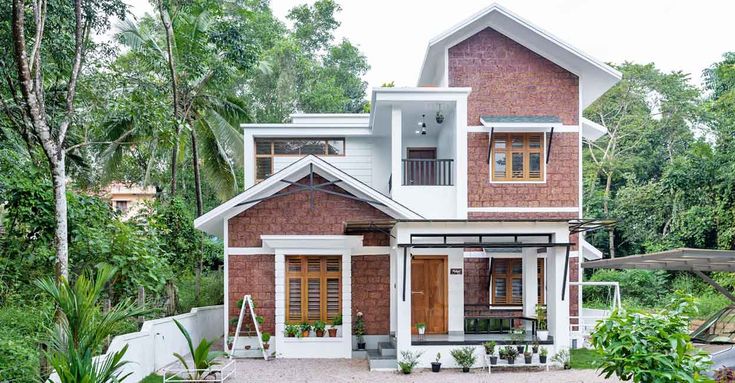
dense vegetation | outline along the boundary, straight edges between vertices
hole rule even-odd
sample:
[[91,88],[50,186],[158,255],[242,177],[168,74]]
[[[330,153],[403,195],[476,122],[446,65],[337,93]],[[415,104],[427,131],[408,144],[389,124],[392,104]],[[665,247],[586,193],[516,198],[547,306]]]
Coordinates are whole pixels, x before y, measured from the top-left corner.
[[[33,281],[52,277],[73,282],[104,262],[118,270],[100,296],[107,310],[120,302],[145,300],[148,318],[190,311],[191,307],[223,303],[222,243],[193,229],[193,219],[242,190],[243,151],[240,122],[282,122],[293,112],[360,112],[366,108],[364,73],[368,70],[367,60],[349,40],[336,41],[333,36],[340,7],[330,0],[295,7],[288,14],[289,26],[274,17],[267,0],[238,0],[224,3],[212,0],[177,1],[173,0],[152,1],[153,13],[140,19],[125,19],[126,5],[122,0],[18,0],[0,10],[0,40],[7,49],[0,53],[0,299],[0,381],[35,382],[45,374],[41,343],[49,344],[55,304]],[[154,186],[158,192],[155,201],[133,219],[123,220],[101,196],[103,188],[112,182]],[[129,319],[116,323],[113,334],[137,331],[139,320]],[[113,16],[123,20],[112,25]]]
[[[351,41],[334,39],[340,7],[332,0],[321,0],[291,9],[287,24],[273,16],[268,0],[153,0],[153,14],[138,19],[125,19],[127,5],[121,0],[12,0],[12,6],[0,7],[0,63],[0,381],[31,382],[43,375],[40,344],[47,341],[55,305],[33,281],[53,276],[73,281],[104,261],[118,270],[102,297],[106,307],[144,296],[150,317],[184,312],[195,306],[222,303],[222,243],[193,229],[192,220],[242,190],[243,161],[240,122],[284,122],[292,112],[358,112],[370,109],[365,98],[367,59]],[[705,84],[701,88],[691,83],[685,73],[663,73],[653,65],[621,64],[624,80],[584,112],[587,117],[608,127],[610,135],[585,147],[585,217],[608,217],[620,220],[615,230],[592,234],[587,239],[614,257],[680,246],[735,249],[735,52],[705,70]],[[683,275],[645,272],[598,272],[592,279],[621,281],[627,304],[645,308],[658,305],[676,287],[702,296],[701,312],[710,312],[727,303],[707,286]],[[159,194],[143,213],[126,222],[98,195],[112,181],[154,186]],[[140,323],[130,320],[122,322],[114,333],[134,331]],[[584,293],[592,303],[605,303],[605,292]],[[735,287],[735,278],[724,274],[715,276],[728,287]],[[123,21],[112,25],[113,16]]]

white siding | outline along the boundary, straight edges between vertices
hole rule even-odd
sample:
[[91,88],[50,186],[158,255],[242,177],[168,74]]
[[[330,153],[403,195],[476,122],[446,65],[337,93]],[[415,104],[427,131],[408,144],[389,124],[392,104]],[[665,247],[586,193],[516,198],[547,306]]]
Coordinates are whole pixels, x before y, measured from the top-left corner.
[[[362,182],[368,185],[372,186],[373,175],[373,168],[372,163],[373,157],[372,153],[373,145],[370,138],[347,137],[345,140],[345,156],[321,156],[321,158]],[[274,172],[277,172],[301,158],[297,156],[276,156],[274,159]]]

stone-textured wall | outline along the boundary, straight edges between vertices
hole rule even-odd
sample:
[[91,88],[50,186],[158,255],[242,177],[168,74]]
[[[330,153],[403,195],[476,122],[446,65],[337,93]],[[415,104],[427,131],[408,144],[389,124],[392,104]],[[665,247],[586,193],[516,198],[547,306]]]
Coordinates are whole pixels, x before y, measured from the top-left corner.
[[[302,192],[285,196],[281,196],[263,201],[229,220],[229,247],[258,247],[262,245],[260,235],[344,235],[344,223],[350,220],[391,219],[387,215],[367,203],[343,197],[320,192],[314,192],[313,209],[310,204],[310,192]],[[363,242],[363,246],[385,246],[390,245],[388,235],[380,233],[366,233]],[[343,189],[336,186],[328,186],[330,190],[346,193]],[[321,177],[316,176],[314,183],[322,183],[327,181]],[[294,186],[290,186],[283,191],[293,190]],[[299,182],[306,184],[306,177]]]
[[[578,186],[579,152],[578,133],[555,133],[552,141],[549,161],[546,167],[545,183],[491,183],[487,157],[489,134],[485,133],[469,133],[468,138],[468,207],[578,207],[579,193]],[[512,218],[503,214],[502,218]]]
[[489,258],[464,258],[464,301],[465,305],[482,304],[487,305],[489,301],[489,292],[488,288],[489,278]]
[[[229,287],[229,318],[238,317],[240,312],[236,302],[246,294],[251,294],[256,305],[256,315],[262,315],[265,321],[260,331],[267,331],[274,335],[275,321],[275,255],[230,255],[228,259]],[[247,315],[243,323],[252,323],[250,315]],[[231,332],[234,332],[234,326],[231,326]]]
[[356,319],[356,312],[361,311],[365,320],[366,335],[387,335],[390,331],[390,256],[386,255],[376,255],[352,256],[352,293],[353,319]]
[[515,115],[558,116],[565,125],[578,125],[579,104],[578,99],[579,82],[578,77],[491,28],[487,28],[449,49],[448,81],[450,87],[471,87],[472,91],[468,99],[468,125],[480,125],[480,115]]

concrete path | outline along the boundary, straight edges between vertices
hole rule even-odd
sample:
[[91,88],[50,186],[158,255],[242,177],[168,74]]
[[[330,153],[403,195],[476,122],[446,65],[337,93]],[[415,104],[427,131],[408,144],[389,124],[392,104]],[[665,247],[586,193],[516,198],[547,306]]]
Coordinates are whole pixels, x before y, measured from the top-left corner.
[[267,382],[291,382],[295,383],[312,382],[338,383],[345,382],[451,382],[465,383],[478,382],[529,383],[600,383],[621,382],[616,379],[605,380],[592,370],[516,371],[493,371],[492,375],[488,375],[487,370],[474,369],[469,373],[462,373],[459,369],[443,370],[439,373],[433,373],[429,370],[419,369],[409,376],[392,372],[369,372],[366,360],[304,359],[279,359],[267,361],[252,359],[238,359],[237,370],[233,383]]

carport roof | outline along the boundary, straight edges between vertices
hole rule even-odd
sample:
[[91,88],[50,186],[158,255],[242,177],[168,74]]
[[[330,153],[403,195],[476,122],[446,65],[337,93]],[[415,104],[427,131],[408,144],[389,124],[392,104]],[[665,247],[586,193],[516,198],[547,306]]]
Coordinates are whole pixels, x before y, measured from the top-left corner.
[[719,250],[684,248],[670,250],[642,255],[636,255],[610,259],[605,259],[583,262],[580,267],[585,268],[633,269],[661,270],[701,272],[712,272],[716,271],[735,272],[735,251],[729,250]]

